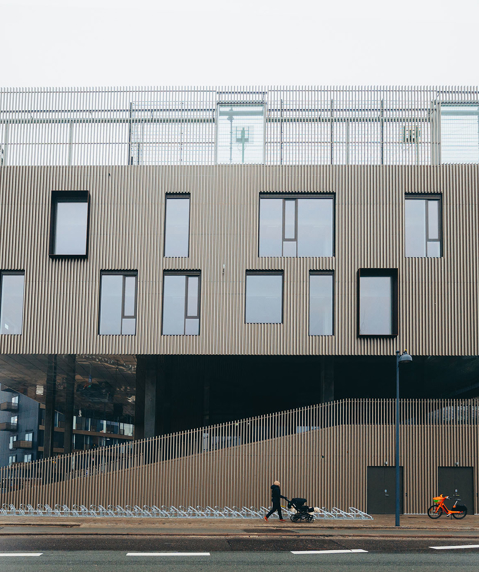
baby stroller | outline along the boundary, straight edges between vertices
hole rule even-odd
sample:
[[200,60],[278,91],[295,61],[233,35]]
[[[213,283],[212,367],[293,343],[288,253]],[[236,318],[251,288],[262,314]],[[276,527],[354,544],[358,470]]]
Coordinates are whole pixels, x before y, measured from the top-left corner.
[[290,500],[288,500],[288,509],[293,511],[293,513],[290,517],[291,522],[311,522],[314,520],[314,516],[315,508],[305,505],[307,502],[307,500],[303,498],[293,498]]

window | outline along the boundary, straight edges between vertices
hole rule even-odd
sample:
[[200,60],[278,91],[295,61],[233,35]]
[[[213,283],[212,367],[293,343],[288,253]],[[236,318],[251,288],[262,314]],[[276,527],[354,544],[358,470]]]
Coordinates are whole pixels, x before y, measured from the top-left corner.
[[166,196],[166,202],[165,225],[165,238],[164,257],[189,257],[189,228],[190,206],[190,197]]
[[479,163],[479,106],[477,104],[443,104],[441,106],[441,163]]
[[33,432],[26,432],[25,435],[25,441],[33,441]]
[[11,465],[15,463],[16,463],[17,459],[17,456],[15,455],[10,455],[9,458],[9,465]]
[[16,448],[17,435],[14,436],[10,436],[9,443],[9,449],[11,450],[15,448]]
[[0,272],[0,334],[13,334],[18,335],[22,334],[23,322],[24,275],[24,272]]
[[10,423],[13,425],[17,425],[18,421],[18,417],[16,414],[15,416],[11,416]]
[[25,463],[32,462],[32,454],[25,454],[24,457],[24,461]]
[[361,269],[358,274],[359,282],[359,336],[392,336],[397,335],[398,309],[397,269]]
[[260,225],[259,256],[290,257],[330,257],[334,255],[334,198],[329,196],[319,197],[307,197],[295,198],[291,196],[283,197],[271,197],[267,198],[263,196],[260,200]]
[[441,248],[441,201],[440,197],[434,196],[430,198],[422,197],[406,196],[405,205],[405,219],[406,257],[439,257],[442,255]]
[[264,162],[264,142],[265,120],[264,106],[251,104],[240,105],[230,104],[220,104],[217,110],[217,145],[216,150],[217,164],[260,164]]
[[14,404],[18,405],[19,401],[19,396],[17,395],[18,396],[13,396],[12,399],[12,404]]
[[163,320],[162,335],[199,335],[200,331],[200,275],[197,271],[193,273],[165,273],[164,278],[163,301]]
[[310,272],[310,335],[333,335],[333,300],[334,284],[332,272]]
[[248,272],[246,276],[246,323],[282,323],[283,319],[283,273],[275,272]]
[[88,241],[89,203],[89,191],[52,191],[51,216],[50,243],[50,256],[69,257],[87,257]]
[[99,335],[135,335],[136,331],[136,320],[137,276],[136,272],[103,272],[101,276],[100,322],[99,331]]

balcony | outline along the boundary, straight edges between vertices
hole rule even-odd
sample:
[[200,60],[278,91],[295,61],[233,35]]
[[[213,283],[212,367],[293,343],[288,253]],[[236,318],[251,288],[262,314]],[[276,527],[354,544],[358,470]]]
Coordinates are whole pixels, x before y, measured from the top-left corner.
[[17,430],[17,426],[19,426],[15,423],[5,422],[1,423],[0,424],[0,431],[12,431],[12,432]]
[[13,412],[18,411],[18,403],[14,403],[10,401],[0,403],[0,411],[8,411]]
[[15,443],[15,448],[20,449],[32,449],[32,441],[21,440],[17,440]]
[[0,391],[7,392],[16,393],[16,390],[10,388],[6,386],[2,383],[1,385],[0,383]]

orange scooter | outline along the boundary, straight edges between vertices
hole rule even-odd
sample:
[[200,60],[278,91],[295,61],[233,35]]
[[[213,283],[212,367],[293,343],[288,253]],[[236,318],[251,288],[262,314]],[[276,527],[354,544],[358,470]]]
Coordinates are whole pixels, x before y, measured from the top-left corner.
[[442,514],[446,514],[446,516],[452,515],[453,518],[458,519],[462,519],[466,516],[467,512],[467,507],[459,503],[463,502],[459,499],[457,499],[452,508],[452,510],[448,509],[445,505],[445,501],[450,497],[441,495],[433,498],[434,504],[428,510],[428,515],[431,519],[435,519],[440,518]]

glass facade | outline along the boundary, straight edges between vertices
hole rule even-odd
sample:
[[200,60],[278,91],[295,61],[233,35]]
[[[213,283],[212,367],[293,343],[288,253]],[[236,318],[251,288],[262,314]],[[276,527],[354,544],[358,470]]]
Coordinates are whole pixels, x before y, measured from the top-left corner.
[[217,164],[259,164],[264,163],[264,146],[265,114],[263,105],[244,105],[230,104],[226,105],[220,104],[217,111],[217,139],[216,148]]
[[452,163],[458,164],[475,163],[479,163],[479,106],[472,104],[447,104],[443,103],[441,107],[441,161],[443,164]]
[[23,326],[24,283],[24,274],[16,272],[2,272],[0,275],[0,334],[13,334],[18,335],[22,334]]
[[246,323],[282,323],[283,319],[283,277],[282,273],[248,273],[246,276]]
[[101,277],[100,322],[99,327],[99,335],[135,335],[136,331],[136,302],[137,278],[136,274],[122,274],[104,273]]

